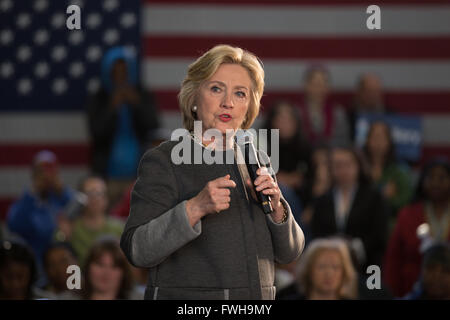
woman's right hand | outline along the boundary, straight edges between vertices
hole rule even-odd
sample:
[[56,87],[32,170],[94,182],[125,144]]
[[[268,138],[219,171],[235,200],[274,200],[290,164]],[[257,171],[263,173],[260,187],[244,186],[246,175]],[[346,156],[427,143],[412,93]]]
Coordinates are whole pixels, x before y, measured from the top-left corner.
[[208,182],[205,187],[201,190],[199,194],[186,202],[186,210],[189,222],[191,226],[194,226],[202,217],[212,213],[218,213],[229,208],[231,199],[230,197],[231,191],[228,189],[236,187],[236,183],[230,179],[230,175],[227,175]]

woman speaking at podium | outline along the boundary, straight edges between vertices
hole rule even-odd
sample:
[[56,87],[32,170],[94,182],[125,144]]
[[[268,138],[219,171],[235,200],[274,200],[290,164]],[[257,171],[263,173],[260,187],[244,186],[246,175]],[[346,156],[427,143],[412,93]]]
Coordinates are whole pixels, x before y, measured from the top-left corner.
[[[173,160],[173,149],[178,145],[179,141],[168,141],[146,152],[140,162],[137,181],[132,191],[130,214],[121,239],[121,246],[129,260],[134,266],[149,268],[149,276],[145,299],[213,300],[230,299],[274,299],[276,291],[274,284],[274,263],[288,264],[299,257],[304,247],[304,234],[295,221],[288,203],[284,199],[276,182],[267,170],[259,169],[255,181],[250,181],[247,166],[228,162],[208,164],[204,162],[186,161],[179,163]],[[220,44],[209,50],[190,65],[178,96],[185,129],[189,132],[189,138],[192,154],[210,151],[215,157],[236,158],[239,152],[233,136],[226,135],[226,130],[249,129],[258,114],[264,87],[264,71],[257,57],[243,49]],[[194,121],[201,121],[202,132],[214,128],[223,135],[223,139],[208,138],[203,135],[194,134]],[[261,205],[253,196],[259,192],[270,197],[273,210],[269,215],[264,213]],[[191,153],[184,151],[183,158]]]

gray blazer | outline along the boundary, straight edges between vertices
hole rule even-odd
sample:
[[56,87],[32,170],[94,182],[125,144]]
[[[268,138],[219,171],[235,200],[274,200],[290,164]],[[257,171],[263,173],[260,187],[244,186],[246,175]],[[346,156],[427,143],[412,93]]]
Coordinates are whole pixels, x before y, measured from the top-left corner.
[[[302,230],[295,221],[287,202],[282,198],[283,205],[288,209],[288,220],[280,225],[273,222],[270,215],[265,215],[259,205],[252,197],[248,197],[237,164],[173,164],[171,160],[172,149],[177,145],[178,141],[170,141],[146,152],[140,162],[138,173],[138,178],[132,191],[130,213],[121,240],[122,249],[131,263],[138,267],[145,267],[151,269],[144,299],[199,299],[274,299],[276,290],[274,286],[274,262],[285,264],[299,258],[304,246],[304,236]],[[185,209],[186,201],[198,194],[208,182],[229,173],[238,186],[231,190],[231,199],[230,208],[219,213],[205,216],[193,227],[189,224]],[[191,141],[191,151],[197,150],[208,152],[201,145]]]

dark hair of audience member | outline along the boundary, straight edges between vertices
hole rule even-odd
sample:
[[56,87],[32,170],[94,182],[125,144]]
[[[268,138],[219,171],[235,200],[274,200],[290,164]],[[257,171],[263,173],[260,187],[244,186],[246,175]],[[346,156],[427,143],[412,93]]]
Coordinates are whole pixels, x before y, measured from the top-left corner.
[[[33,299],[33,285],[37,278],[37,268],[34,255],[30,249],[25,245],[5,240],[1,242],[0,253],[0,299],[17,299],[21,298],[26,299]],[[5,283],[3,277],[8,278],[7,281],[12,277],[24,278],[28,280],[22,292],[14,292],[15,296],[11,296],[11,292],[8,292],[9,288],[4,287]],[[19,270],[7,270],[11,268],[11,264],[21,265],[26,267],[28,270],[27,274],[14,274]],[[12,290],[20,291],[20,288],[14,288]]]
[[292,104],[292,103],[286,100],[278,100],[274,102],[273,102],[266,115],[265,126],[264,124],[263,128],[272,129],[280,129],[276,127],[273,124],[275,118],[280,112],[283,107],[289,107],[289,110],[296,124],[297,124],[296,129],[296,135],[300,136],[302,135],[301,130],[301,123],[299,111]]
[[75,258],[77,258],[76,252],[74,250],[70,243],[66,242],[55,242],[51,244],[44,254],[43,259],[44,268],[46,269],[49,267],[48,263],[48,256],[52,250],[62,248],[60,249],[64,249],[67,251]]
[[450,162],[445,158],[438,157],[431,160],[424,166],[421,172],[417,185],[415,196],[413,200],[415,202],[426,200],[429,198],[425,186],[425,181],[426,179],[434,168],[439,167],[443,168],[447,173],[448,177],[450,177]]
[[[261,127],[269,130],[267,137],[268,141],[268,153],[271,154],[271,129],[279,129],[279,142],[285,148],[292,148],[293,151],[298,153],[302,152],[308,154],[303,154],[304,160],[309,158],[310,149],[309,145],[303,136],[302,129],[302,125],[298,109],[290,102],[286,100],[279,100],[274,102],[268,111],[264,125]],[[290,114],[289,119],[293,121],[285,125],[285,127],[275,124],[286,111]],[[285,163],[289,159],[283,159]],[[309,159],[308,161],[307,160],[309,166]],[[294,127],[292,131],[292,126]]]
[[118,241],[109,238],[97,241],[91,249],[86,261],[84,268],[84,284],[82,288],[81,293],[83,299],[90,299],[92,294],[94,291],[91,280],[89,278],[89,269],[91,265],[99,261],[104,254],[109,254],[112,258],[115,266],[119,267],[122,271],[122,280],[116,299],[124,300],[128,298],[127,296],[131,289],[132,289],[133,281],[131,270],[127,260],[120,248]]
[[358,181],[357,181],[359,185],[371,185],[372,181],[368,172],[369,172],[367,164],[361,152],[356,148],[352,146],[348,146],[346,145],[344,146],[336,146],[332,148],[331,152],[335,151],[336,150],[343,151],[348,153],[351,154],[357,164],[358,168]]
[[310,81],[315,74],[316,73],[320,73],[324,74],[328,82],[330,79],[330,73],[328,69],[323,65],[317,64],[313,64],[308,67],[303,74],[303,81],[306,83]]
[[376,121],[371,124],[368,132],[365,143],[363,147],[363,151],[367,158],[367,161],[371,162],[372,156],[370,148],[368,144],[371,137],[373,133],[377,126],[380,126],[384,128],[386,138],[388,139],[388,151],[385,156],[384,163],[384,168],[389,164],[393,163],[396,159],[395,154],[395,145],[393,139],[391,130],[388,124],[382,121]]

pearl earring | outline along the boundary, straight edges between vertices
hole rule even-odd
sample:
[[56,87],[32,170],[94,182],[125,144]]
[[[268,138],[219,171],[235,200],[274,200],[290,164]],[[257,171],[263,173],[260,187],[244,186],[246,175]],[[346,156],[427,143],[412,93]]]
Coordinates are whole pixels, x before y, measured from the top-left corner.
[[197,112],[197,106],[193,106],[192,110],[194,113]]

